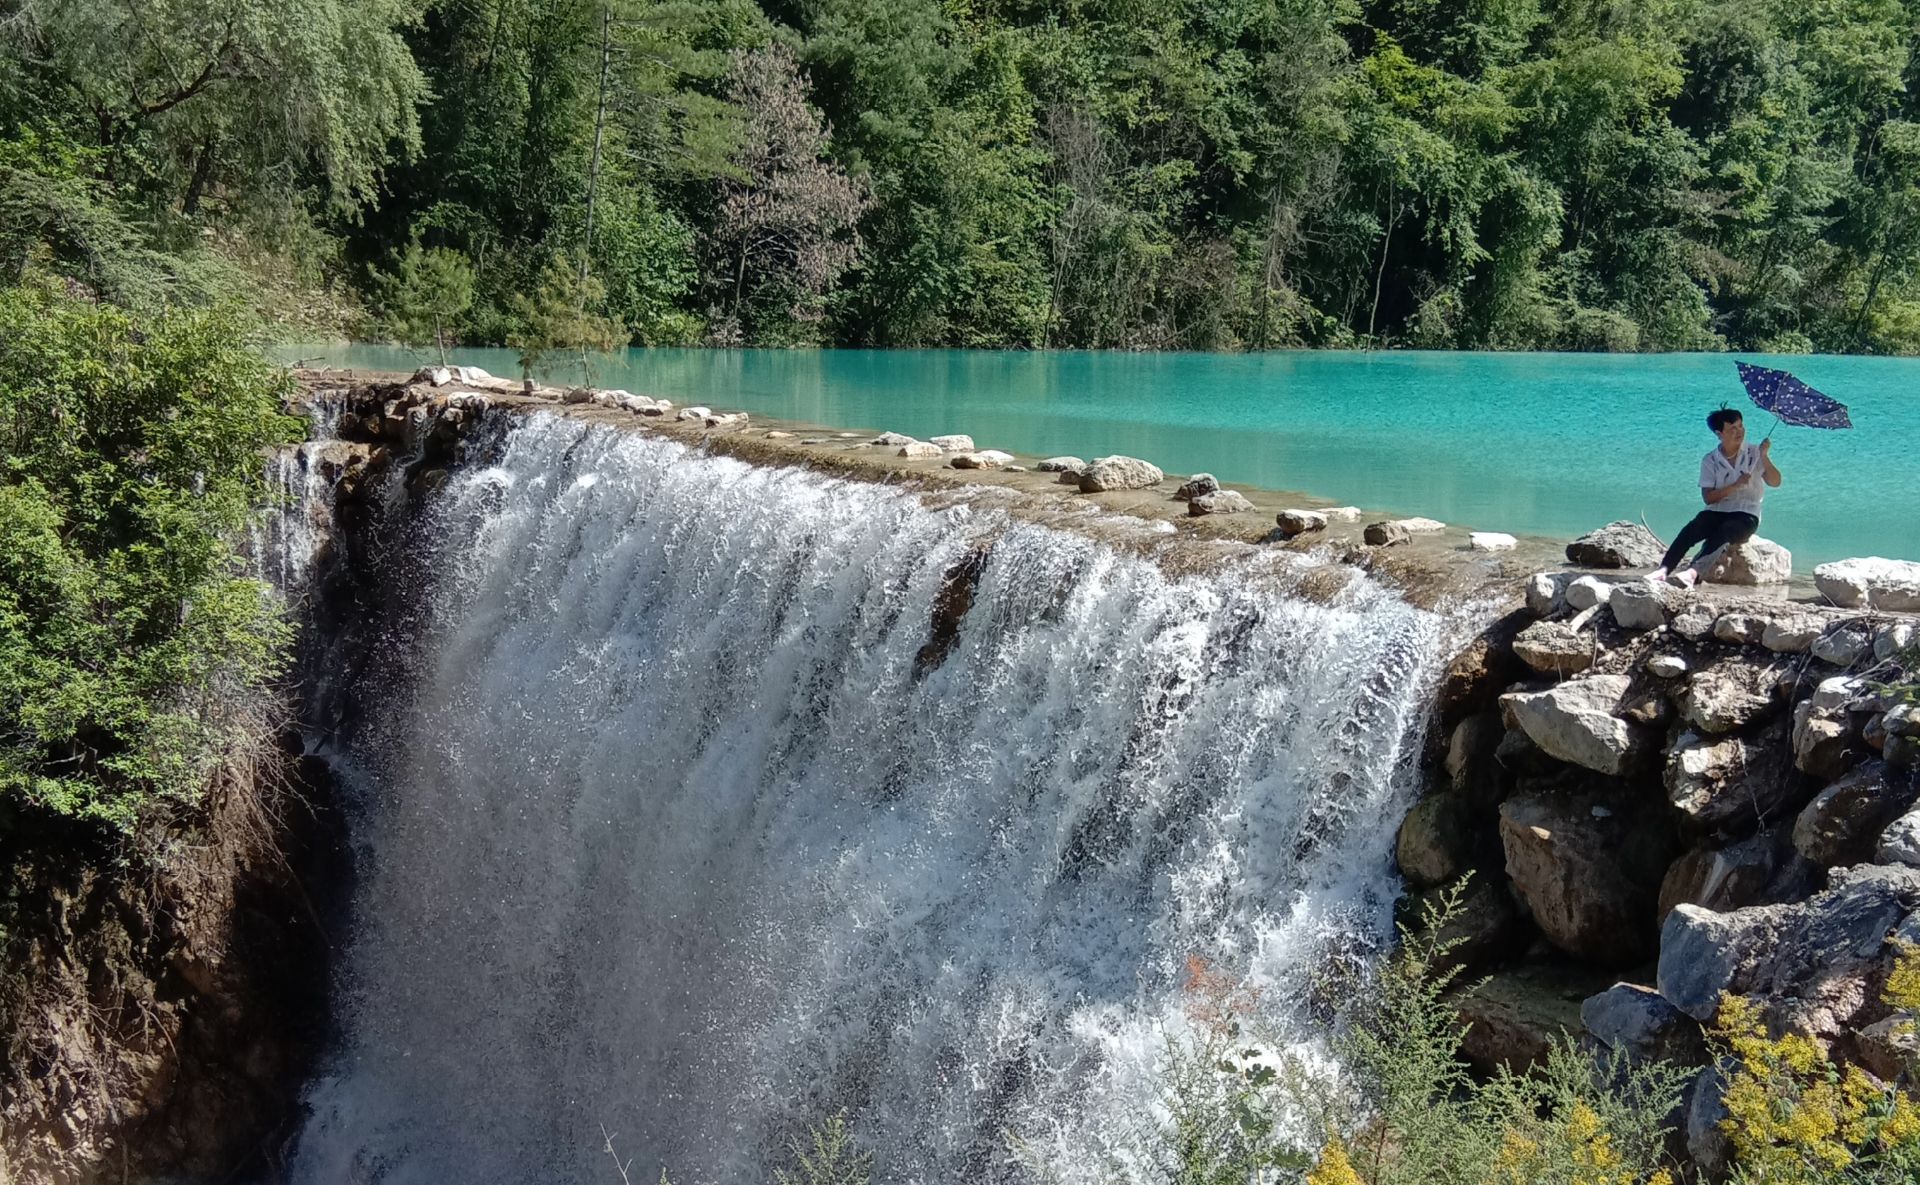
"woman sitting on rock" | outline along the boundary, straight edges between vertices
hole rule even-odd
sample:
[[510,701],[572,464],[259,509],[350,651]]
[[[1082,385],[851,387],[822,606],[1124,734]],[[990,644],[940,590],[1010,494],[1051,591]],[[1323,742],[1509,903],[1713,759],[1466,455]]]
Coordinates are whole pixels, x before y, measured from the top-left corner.
[[[1689,589],[1696,583],[1711,557],[1728,545],[1744,542],[1756,533],[1766,486],[1779,487],[1782,475],[1770,459],[1770,441],[1747,445],[1741,412],[1723,407],[1707,416],[1707,425],[1718,435],[1721,443],[1702,458],[1699,482],[1706,507],[1682,529],[1649,579],[1654,584],[1666,580],[1672,572],[1674,581]],[[1694,564],[1674,571],[1696,544],[1702,548]]]

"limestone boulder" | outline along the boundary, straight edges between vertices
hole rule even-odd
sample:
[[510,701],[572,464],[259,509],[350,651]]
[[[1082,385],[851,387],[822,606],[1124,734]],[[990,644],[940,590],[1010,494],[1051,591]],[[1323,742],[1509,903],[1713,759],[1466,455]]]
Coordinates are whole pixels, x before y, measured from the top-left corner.
[[1613,569],[1652,567],[1658,563],[1664,551],[1662,544],[1644,525],[1620,519],[1577,538],[1566,546],[1566,554],[1569,562],[1582,567]]
[[1873,631],[1865,622],[1856,620],[1842,622],[1831,627],[1810,645],[1810,651],[1815,658],[1842,668],[1851,668],[1872,651]]
[[1039,472],[1045,472],[1077,475],[1086,468],[1087,462],[1081,458],[1072,456],[1057,456],[1040,460],[1035,467]]
[[1164,474],[1159,468],[1146,461],[1126,456],[1113,455],[1094,459],[1079,476],[1078,483],[1082,493],[1092,493],[1150,488],[1164,481]]
[[1325,529],[1330,521],[1325,512],[1303,509],[1285,509],[1276,514],[1276,523],[1282,535],[1289,538],[1308,533],[1317,532]]
[[1683,1065],[1699,1064],[1706,1059],[1705,1035],[1699,1022],[1677,1009],[1653,989],[1629,983],[1618,983],[1581,1003],[1581,1021],[1587,1032],[1604,1046],[1622,1052],[1634,1063],[1665,1061]]
[[1669,854],[1652,843],[1657,837],[1648,820],[1619,801],[1601,796],[1552,792],[1516,795],[1499,806],[1499,828],[1507,873],[1515,892],[1546,939],[1561,951],[1597,965],[1626,967],[1652,953],[1653,925],[1659,880]]
[[1566,606],[1565,595],[1567,587],[1573,578],[1572,573],[1558,572],[1539,572],[1530,576],[1526,582],[1525,595],[1528,608],[1537,616],[1544,618],[1558,614]]
[[1879,1009],[1877,981],[1891,961],[1890,935],[1920,904],[1920,869],[1883,865],[1861,865],[1832,872],[1827,890],[1799,903],[1758,906],[1723,913],[1691,905],[1678,905],[1662,925],[1657,980],[1660,994],[1682,1011],[1700,1021],[1712,1020],[1723,992],[1759,996],[1769,1021],[1817,1036],[1835,1037],[1863,1013]]
[[949,462],[950,467],[960,469],[981,470],[1002,468],[1014,460],[1011,454],[998,450],[982,450],[957,454]]
[[1725,613],[1717,618],[1713,626],[1712,635],[1718,641],[1736,645],[1759,645],[1768,621],[1761,615],[1743,612]]
[[1475,837],[1470,809],[1463,795],[1449,790],[1426,795],[1415,804],[1403,821],[1396,837],[1395,857],[1403,877],[1415,889],[1427,889],[1451,883],[1471,867]]
[[1193,475],[1175,491],[1174,498],[1186,501],[1218,491],[1221,487],[1217,479],[1211,473],[1199,473]]
[[1624,717],[1632,679],[1623,673],[1576,679],[1543,691],[1509,693],[1501,698],[1502,708],[1535,745],[1552,757],[1604,774],[1621,775],[1641,767],[1656,750],[1657,732]]
[[900,433],[888,431],[882,433],[868,441],[870,445],[877,446],[899,448],[920,442],[916,438]]
[[1879,863],[1900,864],[1920,869],[1920,810],[1910,810],[1897,819],[1884,830],[1876,847],[1875,861]]
[[972,437],[966,434],[946,434],[931,437],[928,442],[939,448],[944,452],[963,453],[972,453],[977,450]]
[[1903,771],[1890,770],[1883,762],[1866,763],[1819,792],[1800,812],[1793,830],[1793,844],[1808,860],[1828,867],[1861,864],[1872,858],[1884,831],[1912,807],[1920,794],[1920,781]]
[[1514,535],[1497,532],[1470,532],[1468,546],[1470,550],[1485,552],[1499,552],[1515,550],[1518,540]]
[[895,452],[898,457],[910,459],[930,459],[944,456],[943,450],[930,442],[916,440],[902,446]]
[[1545,673],[1569,676],[1588,669],[1594,661],[1595,645],[1592,637],[1573,630],[1563,623],[1540,620],[1524,630],[1513,641],[1513,652],[1532,669]]
[[1770,651],[1781,653],[1807,653],[1826,632],[1830,621],[1826,616],[1814,612],[1789,609],[1769,616],[1762,631],[1759,643]]
[[694,406],[681,409],[677,416],[679,421],[698,421],[703,423],[706,419],[714,414],[711,408],[703,406]]
[[1436,533],[1446,529],[1446,524],[1438,520],[1419,516],[1394,520],[1414,534]]
[[1866,744],[1855,732],[1849,713],[1837,710],[1818,710],[1809,699],[1794,708],[1791,740],[1794,767],[1815,778],[1830,781],[1838,778],[1866,755]]
[[1670,624],[1674,633],[1690,641],[1699,641],[1708,637],[1713,631],[1719,615],[1708,606],[1697,601],[1681,604],[1673,613]]
[[1363,532],[1363,539],[1366,544],[1372,546],[1391,546],[1408,543],[1413,535],[1404,525],[1394,521],[1383,521],[1365,525]]
[[1565,595],[1567,604],[1575,610],[1583,610],[1607,603],[1612,595],[1614,587],[1611,583],[1592,576],[1581,576],[1568,583]]
[[1892,622],[1878,628],[1873,636],[1872,653],[1876,662],[1890,662],[1920,644],[1920,627],[1910,620]]
[[1780,672],[1772,667],[1735,656],[1696,671],[1688,679],[1679,697],[1683,717],[1701,733],[1718,734],[1739,731],[1778,710],[1782,703],[1780,692]]
[[1645,631],[1667,625],[1676,593],[1670,585],[1635,581],[1614,585],[1607,603],[1617,625],[1624,629],[1634,631]]
[[1685,658],[1676,654],[1656,654],[1648,657],[1644,666],[1648,672],[1659,679],[1668,680],[1676,679],[1688,672],[1690,666]]
[[1729,585],[1752,586],[1784,585],[1790,581],[1792,572],[1791,551],[1776,542],[1756,536],[1744,542],[1727,547],[1701,577],[1703,582]]
[[1835,604],[1844,607],[1913,612],[1920,611],[1920,563],[1876,557],[1863,557],[1830,562],[1816,566],[1814,573],[1815,582],[1821,593]]
[[1683,734],[1669,748],[1663,780],[1668,800],[1693,829],[1703,832],[1730,832],[1779,816],[1805,795],[1791,767],[1779,758],[1786,741],[1786,729],[1777,725],[1754,737],[1702,735],[1691,731]]
[[[562,394],[561,403],[569,405],[577,405],[593,402],[596,393],[591,389],[583,386],[569,388]],[[609,392],[610,398],[616,402],[618,397]]]
[[1210,515],[1246,513],[1254,511],[1255,507],[1247,498],[1235,491],[1222,489],[1195,497],[1189,503],[1189,516],[1194,517]]

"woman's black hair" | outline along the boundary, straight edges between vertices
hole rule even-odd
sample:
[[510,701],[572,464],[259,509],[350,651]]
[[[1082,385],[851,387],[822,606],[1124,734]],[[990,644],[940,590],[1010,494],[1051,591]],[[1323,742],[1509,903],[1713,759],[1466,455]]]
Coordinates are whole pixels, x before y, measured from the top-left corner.
[[1710,429],[1717,434],[1728,424],[1743,421],[1743,415],[1737,410],[1723,406],[1708,415],[1707,424]]

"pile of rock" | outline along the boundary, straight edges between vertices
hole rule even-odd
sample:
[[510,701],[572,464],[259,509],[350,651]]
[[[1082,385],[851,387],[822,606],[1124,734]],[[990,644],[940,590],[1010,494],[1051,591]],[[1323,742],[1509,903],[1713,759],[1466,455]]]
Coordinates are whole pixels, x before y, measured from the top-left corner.
[[[1453,935],[1467,940],[1455,958],[1496,978],[1490,995],[1463,1000],[1470,1054],[1487,1064],[1525,1062],[1545,1049],[1548,1028],[1563,1026],[1641,1056],[1679,1051],[1699,1062],[1702,1029],[1723,991],[1755,996],[1768,1020],[1818,1037],[1840,1058],[1871,1068],[1884,1039],[1878,988],[1893,957],[1888,935],[1920,932],[1920,716],[1911,699],[1920,668],[1913,655],[1920,622],[1908,614],[1693,592],[1591,573],[1541,572],[1526,582],[1526,609],[1508,614],[1462,655],[1441,693],[1446,760],[1398,833],[1398,862],[1416,903],[1470,870],[1476,875]],[[1646,563],[1638,525],[1618,524],[1580,543],[1582,562]],[[1556,968],[1552,998],[1521,1008],[1514,996],[1548,964]],[[1873,583],[1857,599],[1876,606],[1883,586]],[[1871,568],[1891,583],[1907,574]]]

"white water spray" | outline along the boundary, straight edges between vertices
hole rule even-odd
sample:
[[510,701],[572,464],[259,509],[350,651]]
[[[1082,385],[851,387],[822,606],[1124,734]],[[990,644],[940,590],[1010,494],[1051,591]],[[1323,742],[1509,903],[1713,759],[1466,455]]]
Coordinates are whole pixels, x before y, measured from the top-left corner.
[[[600,1128],[649,1180],[664,1166],[678,1183],[765,1181],[793,1132],[844,1109],[883,1182],[1020,1180],[1007,1134],[1044,1132],[1060,1148],[1099,1149],[1142,1093],[1159,1023],[1178,1015],[1182,964],[1199,953],[1295,1001],[1332,951],[1377,943],[1389,927],[1391,834],[1411,790],[1411,749],[1441,643],[1440,620],[1357,578],[1328,605],[1283,594],[1300,557],[1251,549],[1221,572],[1178,579],[1091,539],[971,505],[933,509],[909,492],[707,455],[661,440],[537,414],[508,432],[497,465],[458,470],[413,538],[431,580],[403,686],[386,687],[353,740],[332,753],[352,784],[359,872],[340,1008],[341,1043],[314,1086],[294,1166],[299,1182],[585,1182],[614,1180]],[[974,596],[944,656],[926,648],[946,575],[985,547]]]

